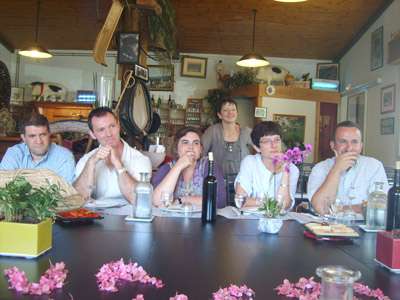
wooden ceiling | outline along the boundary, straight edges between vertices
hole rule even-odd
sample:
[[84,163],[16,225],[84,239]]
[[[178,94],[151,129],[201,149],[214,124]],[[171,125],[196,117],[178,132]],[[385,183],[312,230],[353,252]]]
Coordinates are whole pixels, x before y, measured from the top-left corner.
[[[178,31],[179,49],[180,53],[196,53],[242,55],[251,51],[253,20],[253,9],[257,8],[255,51],[267,57],[278,57],[333,60],[342,54],[346,48],[368,24],[394,0],[310,0],[306,2],[288,4],[266,0],[170,0],[176,9],[176,27]],[[96,37],[104,22],[113,0],[41,0],[38,43],[49,49],[80,50],[92,50]],[[34,42],[35,36],[37,0],[1,0],[0,13],[0,42],[11,50],[20,49]]]

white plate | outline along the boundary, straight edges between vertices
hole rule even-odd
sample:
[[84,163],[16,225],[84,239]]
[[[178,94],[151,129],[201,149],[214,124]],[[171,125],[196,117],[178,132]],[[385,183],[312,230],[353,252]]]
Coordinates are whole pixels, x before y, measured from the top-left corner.
[[400,273],[400,269],[393,269],[384,264],[376,259],[373,259],[382,266],[388,269],[392,272],[396,273]]
[[115,200],[94,200],[94,203],[86,203],[84,206],[88,208],[108,208],[118,206],[120,205],[120,202]]
[[243,213],[246,214],[261,215],[265,213],[264,211],[258,211],[258,208],[260,207],[246,207],[242,208]]
[[[185,210],[182,209],[180,204],[178,205],[172,205],[168,207],[161,206],[158,208],[164,211],[170,212],[185,213]],[[193,213],[200,212],[202,211],[201,207],[194,205],[193,206]]]
[[[356,213],[356,216],[355,221],[363,221],[364,219],[361,213]],[[339,212],[338,215],[337,220],[339,220],[344,221],[349,219],[344,219],[343,216],[343,212]],[[330,216],[331,217],[329,218],[336,219],[334,215]]]
[[363,224],[364,225],[358,225],[363,231],[368,232],[377,232],[386,231],[384,230],[377,230],[369,229],[368,230],[367,225]]

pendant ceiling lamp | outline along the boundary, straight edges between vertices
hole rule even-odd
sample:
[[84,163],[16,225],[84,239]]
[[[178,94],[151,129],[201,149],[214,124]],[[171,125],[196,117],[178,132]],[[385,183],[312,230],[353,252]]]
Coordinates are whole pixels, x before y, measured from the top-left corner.
[[255,9],[253,10],[254,14],[253,31],[252,48],[252,52],[244,55],[236,64],[243,67],[260,67],[264,66],[269,65],[269,63],[263,56],[259,54],[254,52],[255,34],[255,30],[256,14],[257,10]]
[[28,46],[19,51],[19,54],[25,56],[37,58],[49,58],[53,56],[42,46],[38,44],[37,45],[38,35],[39,17],[40,5],[40,1],[38,1],[37,4],[37,16],[36,29],[36,33],[35,44],[31,45]]
[[309,0],[275,0],[273,1],[280,2],[290,3],[301,2],[305,2]]

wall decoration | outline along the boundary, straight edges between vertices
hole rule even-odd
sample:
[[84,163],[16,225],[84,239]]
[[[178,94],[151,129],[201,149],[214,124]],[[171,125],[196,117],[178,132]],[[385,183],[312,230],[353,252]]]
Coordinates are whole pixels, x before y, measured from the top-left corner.
[[317,66],[317,76],[315,76],[319,79],[336,80],[339,80],[339,63],[318,63]]
[[140,37],[139,32],[117,32],[117,62],[119,64],[136,64],[139,62],[140,46]]
[[292,148],[296,146],[298,147],[304,145],[306,118],[305,116],[294,115],[278,114],[273,114],[273,120],[281,125],[282,129],[283,142],[284,142],[287,148]]
[[136,64],[135,65],[134,72],[136,77],[137,77],[144,80],[144,81],[148,81],[149,79],[149,69],[140,65]]
[[149,80],[147,83],[147,87],[148,87],[150,91],[173,91],[174,89],[174,67],[172,66],[150,65],[148,66],[149,70]]
[[10,104],[14,104],[21,105],[23,104],[24,94],[24,88],[22,88],[12,87],[11,90]]
[[267,108],[265,107],[255,107],[255,117],[258,118],[266,118],[267,116]]
[[381,88],[381,114],[385,114],[387,113],[394,112],[396,107],[396,84],[394,84]]
[[181,76],[190,77],[206,78],[207,64],[207,58],[194,57],[188,56],[183,56],[182,59],[182,63]]
[[383,25],[379,28],[371,33],[371,71],[375,70],[383,66]]
[[384,118],[380,120],[380,134],[383,135],[394,134],[394,117],[390,117],[388,118]]

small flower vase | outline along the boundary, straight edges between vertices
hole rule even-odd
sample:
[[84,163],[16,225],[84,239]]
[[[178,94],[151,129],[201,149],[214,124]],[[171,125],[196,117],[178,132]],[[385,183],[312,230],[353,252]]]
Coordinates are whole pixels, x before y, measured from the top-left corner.
[[277,234],[281,227],[282,227],[283,223],[282,219],[275,218],[271,218],[263,217],[264,218],[260,218],[258,224],[258,228],[261,232],[265,232],[271,234]]

